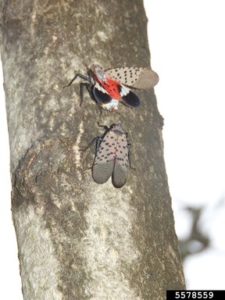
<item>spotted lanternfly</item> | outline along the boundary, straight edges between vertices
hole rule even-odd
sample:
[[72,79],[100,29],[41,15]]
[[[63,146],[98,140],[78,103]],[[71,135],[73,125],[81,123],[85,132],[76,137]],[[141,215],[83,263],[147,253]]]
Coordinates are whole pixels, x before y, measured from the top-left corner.
[[112,182],[115,188],[119,188],[123,186],[126,182],[130,165],[129,158],[129,144],[127,138],[127,134],[122,128],[120,123],[111,125],[111,127],[107,129],[103,136],[99,138],[96,144],[96,154],[92,169],[92,175],[95,182],[100,184],[105,183],[112,175]]
[[101,66],[97,65],[93,65],[88,71],[87,76],[77,73],[67,86],[71,85],[74,80],[79,77],[85,81],[80,84],[80,90],[81,104],[83,100],[83,90],[85,86],[91,95],[97,103],[104,109],[111,111],[117,110],[119,102],[121,102],[127,106],[136,107],[140,105],[140,101],[136,94],[131,91],[131,89],[150,89],[154,87],[158,82],[159,78],[157,74],[149,68],[137,67],[126,67],[104,70]]

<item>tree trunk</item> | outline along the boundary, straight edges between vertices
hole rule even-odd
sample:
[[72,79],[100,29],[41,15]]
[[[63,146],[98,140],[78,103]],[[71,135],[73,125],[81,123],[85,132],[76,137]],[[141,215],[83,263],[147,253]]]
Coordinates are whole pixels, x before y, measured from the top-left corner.
[[93,161],[94,151],[90,150],[85,160],[81,151],[94,137],[104,133],[97,123],[100,118],[99,109],[86,93],[83,105],[79,106],[79,84],[75,83],[66,89],[62,88],[73,76],[75,71],[86,74],[86,65],[97,63],[105,67],[132,66],[149,66],[149,53],[146,28],[147,20],[141,0],[85,1],[81,0],[33,1],[8,0],[3,2],[2,33],[2,55],[11,155],[12,189],[12,211],[17,238],[24,299],[30,300],[83,299],[165,299],[166,289],[184,289],[184,281],[176,234],[163,156],[162,129],[162,118],[158,112],[154,91],[138,93],[142,103],[141,108],[133,109],[120,105],[119,113],[102,112],[101,123],[108,126],[119,121],[128,133],[132,146],[132,163],[135,169],[131,171],[126,185],[120,189],[113,188],[110,180],[105,184],[99,185],[92,181],[91,171],[87,168]]

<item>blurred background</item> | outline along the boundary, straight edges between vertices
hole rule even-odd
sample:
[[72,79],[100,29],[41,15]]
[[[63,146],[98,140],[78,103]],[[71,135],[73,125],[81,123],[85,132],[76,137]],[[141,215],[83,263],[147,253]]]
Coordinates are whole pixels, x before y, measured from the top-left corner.
[[[165,124],[163,129],[165,152],[165,159],[176,224],[176,229],[180,242],[180,246],[183,259],[187,288],[192,289],[225,289],[225,235],[223,231],[225,220],[225,141],[224,137],[225,121],[225,93],[224,82],[225,60],[225,15],[224,0],[144,0],[146,12],[149,21],[148,26],[152,68],[160,75],[160,81],[155,90],[157,96],[159,109],[165,120]],[[1,89],[0,114],[0,136],[2,140],[0,150],[1,165],[0,170],[0,280],[0,299],[9,300],[22,300],[15,235],[11,218],[9,159],[9,152],[4,97]],[[2,75],[0,84],[2,88]]]
[[224,137],[225,123],[225,86],[224,82],[225,60],[225,6],[223,0],[144,0],[148,21],[148,31],[151,55],[152,68],[157,71],[160,77],[160,81],[155,90],[157,97],[159,109],[164,118],[165,123],[163,131],[164,139],[165,160],[175,216],[176,229],[180,242],[180,246],[183,258],[187,289],[225,289],[225,236],[224,232],[225,218],[225,141]]

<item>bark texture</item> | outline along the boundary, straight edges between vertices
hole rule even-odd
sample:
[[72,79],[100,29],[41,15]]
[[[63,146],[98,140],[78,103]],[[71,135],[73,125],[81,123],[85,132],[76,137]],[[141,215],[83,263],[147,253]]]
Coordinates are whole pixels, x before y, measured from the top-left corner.
[[75,84],[66,89],[61,88],[73,77],[75,70],[86,74],[86,65],[97,63],[105,67],[132,66],[149,66],[149,53],[146,28],[147,20],[141,0],[114,0],[110,1],[96,0],[7,0],[2,2],[2,42],[1,51],[3,66],[11,155],[12,189],[12,210],[17,238],[24,299],[28,300],[87,299],[165,299],[166,289],[184,289],[184,281],[179,253],[163,156],[162,129],[162,118],[158,112],[154,91],[138,93],[143,104],[137,109],[130,109],[121,105],[119,113],[103,112],[100,122],[108,126],[121,120],[123,128],[128,131],[132,147],[132,163],[135,168],[130,174],[126,185],[120,189],[115,189],[109,180],[105,185],[94,184],[89,167],[93,160],[94,151],[90,151],[85,159],[80,149],[86,146],[93,137],[100,135],[103,131],[96,125],[100,117],[98,108],[87,93],[83,106],[79,106],[79,85]]

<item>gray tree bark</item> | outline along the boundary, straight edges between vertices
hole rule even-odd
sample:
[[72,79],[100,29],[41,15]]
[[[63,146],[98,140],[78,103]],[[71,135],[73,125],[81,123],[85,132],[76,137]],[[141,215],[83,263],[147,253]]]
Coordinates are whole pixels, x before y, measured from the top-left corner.
[[67,89],[62,88],[73,76],[75,71],[86,72],[86,66],[96,62],[105,67],[130,66],[149,66],[149,53],[146,28],[147,21],[142,0],[99,1],[63,0],[54,1],[28,0],[2,0],[2,40],[1,51],[3,66],[11,156],[12,190],[12,211],[17,238],[24,300],[81,299],[165,299],[166,289],[184,289],[184,280],[178,246],[163,156],[162,127],[162,118],[158,111],[154,91],[138,93],[143,103],[139,109],[130,109],[121,105],[119,114],[104,112],[100,122],[109,125],[121,121],[124,129],[128,131],[132,146],[132,162],[135,168],[130,173],[127,184],[122,189],[115,189],[109,181],[101,186],[94,183],[87,167],[94,160],[91,154],[84,160],[80,149],[86,146],[92,138],[102,133],[97,124],[99,117],[99,110],[87,93],[83,106],[79,106],[79,85],[75,84]]

